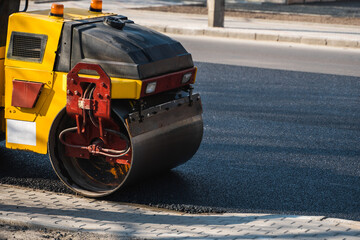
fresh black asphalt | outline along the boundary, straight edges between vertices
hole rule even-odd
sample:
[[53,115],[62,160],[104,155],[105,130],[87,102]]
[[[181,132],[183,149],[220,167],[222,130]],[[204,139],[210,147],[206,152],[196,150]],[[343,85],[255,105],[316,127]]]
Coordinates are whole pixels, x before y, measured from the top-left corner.
[[[108,200],[143,204],[190,212],[239,212],[276,213],[310,215],[322,215],[347,219],[360,220],[360,79],[355,77],[233,66],[198,62],[198,76],[195,88],[202,96],[204,111],[204,136],[200,149],[190,161],[174,170],[122,190],[106,198]],[[2,140],[0,154],[0,183],[4,183],[60,192],[70,193],[57,178],[46,156],[30,153],[5,149]]]

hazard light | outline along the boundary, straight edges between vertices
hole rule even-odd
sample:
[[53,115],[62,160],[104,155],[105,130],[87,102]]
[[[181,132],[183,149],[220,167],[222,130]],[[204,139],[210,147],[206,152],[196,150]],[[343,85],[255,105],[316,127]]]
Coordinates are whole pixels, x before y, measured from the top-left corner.
[[90,8],[89,10],[93,12],[102,12],[102,0],[91,0]]
[[49,15],[55,17],[63,17],[64,11],[64,5],[62,4],[53,3],[51,7],[51,10]]

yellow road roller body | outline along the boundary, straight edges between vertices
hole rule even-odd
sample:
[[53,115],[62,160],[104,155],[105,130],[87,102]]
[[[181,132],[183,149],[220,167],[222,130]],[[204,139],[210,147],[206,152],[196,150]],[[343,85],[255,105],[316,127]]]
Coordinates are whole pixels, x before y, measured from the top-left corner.
[[102,13],[101,4],[90,6],[90,10],[78,9],[64,9],[61,4],[53,4],[51,10],[28,12],[18,12],[19,5],[18,1],[4,1],[2,7],[2,21],[7,24],[6,41],[2,40],[0,48],[0,86],[1,128],[6,134],[6,148],[28,150],[43,154],[49,154],[54,170],[62,181],[73,190],[86,196],[97,197],[107,195],[127,184],[137,180],[177,166],[189,160],[197,150],[202,138],[203,127],[201,114],[202,108],[199,94],[194,94],[192,85],[195,81],[197,69],[193,65],[191,55],[176,41],[152,30],[140,26],[122,15]]

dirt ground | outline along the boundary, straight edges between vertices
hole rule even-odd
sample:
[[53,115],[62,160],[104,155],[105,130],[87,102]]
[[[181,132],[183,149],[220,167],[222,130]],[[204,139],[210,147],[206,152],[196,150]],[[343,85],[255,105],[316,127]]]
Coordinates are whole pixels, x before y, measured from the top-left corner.
[[[248,11],[242,11],[238,10],[236,11],[226,11],[224,16],[245,18],[264,19],[274,20],[291,21],[309,22],[314,23],[334,24],[349,25],[353,25],[360,26],[360,18],[342,17],[334,17],[326,15],[312,15],[308,14],[280,13],[271,13]],[[207,14],[207,8],[203,6],[163,6],[159,7],[139,8],[142,10],[156,11],[173,12],[179,13],[198,14]]]
[[84,240],[82,239],[91,240],[111,240],[124,239],[129,240],[135,238],[123,238],[117,237],[110,235],[103,235],[91,233],[83,232],[75,232],[59,230],[53,230],[45,228],[28,227],[26,226],[13,225],[6,223],[0,223],[0,240],[35,240],[33,239],[40,240],[50,240],[48,239],[55,240]]

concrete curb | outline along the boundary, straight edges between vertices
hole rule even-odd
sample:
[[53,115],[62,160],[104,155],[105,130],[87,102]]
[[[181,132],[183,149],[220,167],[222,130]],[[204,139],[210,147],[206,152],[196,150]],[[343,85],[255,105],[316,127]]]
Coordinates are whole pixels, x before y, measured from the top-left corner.
[[359,239],[360,235],[360,222],[340,219],[328,218],[321,216],[308,216],[265,214],[226,213],[222,214],[187,214],[147,207],[85,198],[67,194],[62,194],[0,184],[0,222],[33,227],[45,227],[49,229],[83,232],[90,232],[122,237],[131,237],[149,239],[239,239],[269,238],[286,239]]
[[293,34],[289,34],[283,33],[279,34],[275,32],[267,31],[261,32],[254,30],[241,30],[222,28],[208,28],[178,27],[163,25],[147,24],[142,23],[141,25],[163,33],[189,35],[202,36],[219,37],[237,39],[247,40],[268,41],[280,42],[289,43],[298,43],[303,44],[324,46],[337,47],[356,48],[360,48],[360,41],[354,40],[350,40],[331,37],[317,37],[305,36]]

